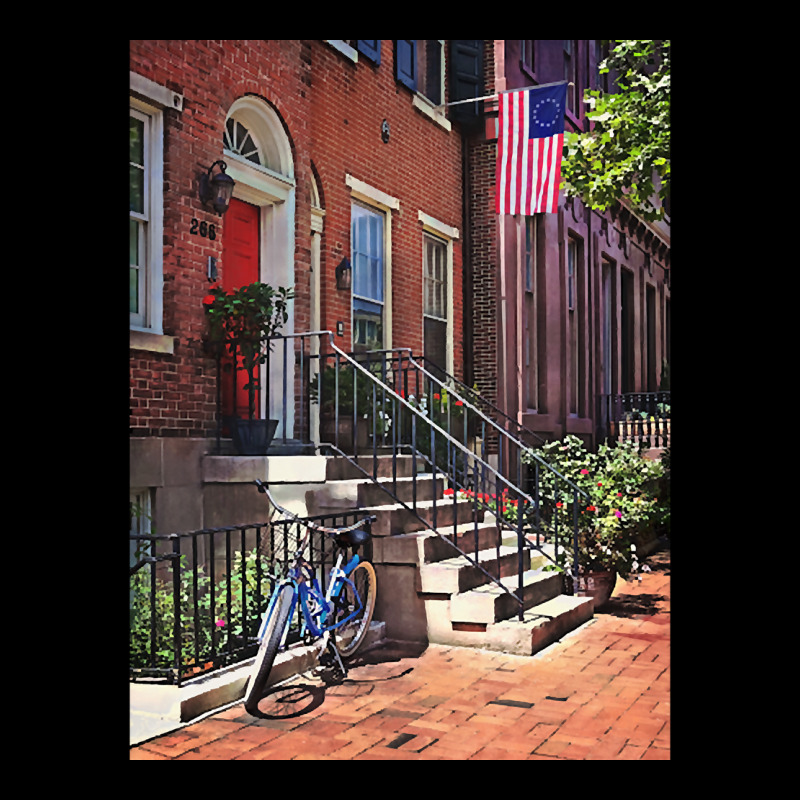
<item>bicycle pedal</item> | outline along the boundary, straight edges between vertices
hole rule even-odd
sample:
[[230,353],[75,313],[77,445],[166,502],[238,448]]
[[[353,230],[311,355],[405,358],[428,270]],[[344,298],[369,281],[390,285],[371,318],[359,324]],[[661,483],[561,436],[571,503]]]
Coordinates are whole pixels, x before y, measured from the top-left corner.
[[336,666],[336,661],[332,653],[325,651],[319,656],[318,663],[322,666]]

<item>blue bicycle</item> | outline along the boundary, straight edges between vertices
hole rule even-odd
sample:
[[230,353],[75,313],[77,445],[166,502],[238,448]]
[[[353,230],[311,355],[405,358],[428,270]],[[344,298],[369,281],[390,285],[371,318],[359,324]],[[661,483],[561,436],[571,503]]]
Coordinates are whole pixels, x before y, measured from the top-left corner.
[[[259,491],[267,495],[273,506],[306,529],[286,575],[275,588],[258,634],[259,648],[244,698],[244,705],[248,713],[255,714],[277,654],[284,646],[298,601],[303,617],[301,633],[306,640],[321,642],[320,653],[330,652],[344,677],[348,674],[341,659],[351,657],[362,644],[370,624],[375,607],[377,584],[374,567],[355,553],[346,565],[342,566],[345,548],[350,547],[355,551],[370,538],[369,526],[376,517],[368,516],[349,527],[327,528],[300,518],[275,503],[265,485],[256,479]],[[323,595],[319,582],[310,564],[303,556],[313,531],[319,531],[330,537],[339,548],[337,560],[330,574],[327,592]]]

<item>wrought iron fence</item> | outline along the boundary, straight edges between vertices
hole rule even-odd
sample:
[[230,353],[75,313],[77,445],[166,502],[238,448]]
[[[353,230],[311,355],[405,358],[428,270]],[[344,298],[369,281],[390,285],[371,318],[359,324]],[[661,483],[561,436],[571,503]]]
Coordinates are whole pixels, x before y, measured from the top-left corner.
[[[130,680],[152,680],[180,685],[188,679],[242,661],[256,654],[258,628],[277,580],[284,575],[302,536],[301,525],[310,521],[328,528],[349,526],[364,516],[357,511],[288,519],[162,535],[130,534],[135,547],[135,562],[130,569]],[[335,558],[333,541],[322,533],[314,530],[306,557],[311,563],[324,590]],[[300,611],[290,633],[289,644],[299,639]]]

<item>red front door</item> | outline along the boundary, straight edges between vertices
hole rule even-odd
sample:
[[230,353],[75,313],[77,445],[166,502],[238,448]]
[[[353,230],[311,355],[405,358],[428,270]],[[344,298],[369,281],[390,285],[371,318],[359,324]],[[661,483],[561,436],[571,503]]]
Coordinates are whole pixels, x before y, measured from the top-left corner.
[[[259,208],[232,197],[224,220],[222,266],[222,287],[229,291],[259,280]],[[233,373],[233,360],[229,357],[222,363],[222,415],[233,415],[243,418],[248,418],[248,390],[244,388],[248,381],[248,376],[243,369],[236,370],[236,387],[234,404]],[[260,395],[257,391],[255,417],[259,417]]]

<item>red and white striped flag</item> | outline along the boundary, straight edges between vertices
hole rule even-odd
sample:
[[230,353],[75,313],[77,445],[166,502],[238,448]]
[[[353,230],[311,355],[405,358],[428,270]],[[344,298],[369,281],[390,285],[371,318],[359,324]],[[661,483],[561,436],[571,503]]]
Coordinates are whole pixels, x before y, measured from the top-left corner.
[[556,212],[558,207],[559,189],[563,142],[567,81],[559,84],[501,93],[499,97],[499,119],[496,176],[496,210],[497,214],[530,215],[539,212]]

